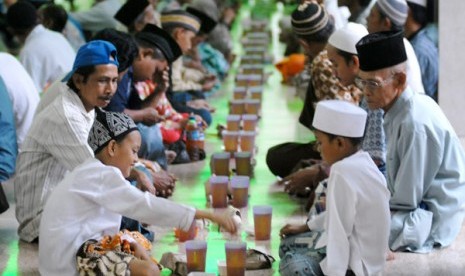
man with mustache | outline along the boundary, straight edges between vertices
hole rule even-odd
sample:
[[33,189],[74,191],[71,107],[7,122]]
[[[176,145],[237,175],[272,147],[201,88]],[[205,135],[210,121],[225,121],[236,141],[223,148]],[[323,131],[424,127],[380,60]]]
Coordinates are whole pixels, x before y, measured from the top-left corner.
[[48,197],[67,172],[71,170],[88,158],[94,155],[87,143],[87,137],[94,121],[95,113],[94,109],[98,107],[105,107],[110,101],[116,90],[118,77],[118,62],[115,47],[110,43],[100,40],[87,43],[80,48],[75,59],[72,71],[62,81],[67,83],[67,89],[42,110],[37,112],[30,129],[23,143],[22,148],[17,160],[17,173],[14,181],[16,205],[16,217],[19,223],[18,233],[21,239],[28,242],[37,241],[42,210]]

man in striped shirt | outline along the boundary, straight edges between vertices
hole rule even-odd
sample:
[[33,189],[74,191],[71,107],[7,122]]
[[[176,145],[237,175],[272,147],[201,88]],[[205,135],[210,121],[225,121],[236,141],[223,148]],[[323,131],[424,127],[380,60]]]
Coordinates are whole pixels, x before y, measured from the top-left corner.
[[71,170],[88,158],[94,155],[87,143],[87,138],[95,116],[94,108],[107,106],[116,90],[118,75],[118,64],[115,47],[111,43],[96,40],[88,43],[80,48],[74,62],[73,69],[64,79],[69,87],[68,91],[60,95],[46,108],[37,114],[23,144],[17,162],[17,173],[14,181],[16,205],[16,215],[19,225],[18,233],[21,239],[28,242],[37,241],[42,210],[45,203],[50,194],[56,186],[63,178],[67,171]]

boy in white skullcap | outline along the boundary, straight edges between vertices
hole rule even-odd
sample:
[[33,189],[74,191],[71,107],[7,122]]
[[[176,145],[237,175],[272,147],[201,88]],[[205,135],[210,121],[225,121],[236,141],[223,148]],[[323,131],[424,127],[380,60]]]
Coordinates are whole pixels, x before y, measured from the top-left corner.
[[[193,231],[196,219],[210,219],[231,233],[236,232],[236,224],[228,214],[215,214],[210,212],[199,210],[157,197],[148,192],[143,192],[130,184],[126,179],[138,159],[138,153],[141,143],[141,136],[133,120],[126,113],[104,112],[99,110],[89,135],[88,142],[96,157],[89,158],[70,172],[54,190],[48,200],[43,212],[40,228],[39,259],[39,269],[42,275],[85,275],[158,275],[158,268],[152,261],[148,250],[152,245],[140,235],[135,235],[136,240],[118,233],[122,215],[159,226],[175,227],[187,231]],[[109,247],[114,244],[119,246]],[[115,238],[109,238],[116,234]]]
[[[320,214],[303,225],[286,225],[281,229],[280,234],[284,239],[280,247],[280,275],[347,275],[377,275],[382,273],[386,260],[386,254],[388,250],[388,242],[390,221],[389,202],[389,192],[386,186],[386,181],[375,165],[369,154],[359,149],[364,135],[367,113],[356,105],[343,101],[335,100],[321,101],[317,104],[313,124],[318,146],[323,160],[332,166],[327,185],[326,202],[326,211]],[[294,244],[286,243],[287,238],[293,240]]]

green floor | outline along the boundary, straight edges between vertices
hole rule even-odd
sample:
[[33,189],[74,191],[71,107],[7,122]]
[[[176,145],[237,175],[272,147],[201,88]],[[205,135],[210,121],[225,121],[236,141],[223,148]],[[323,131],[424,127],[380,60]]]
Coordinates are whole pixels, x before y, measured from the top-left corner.
[[[272,64],[268,63],[264,67],[269,76],[264,86],[262,109],[262,115],[259,125],[259,131],[256,142],[258,149],[256,157],[257,163],[254,170],[254,177],[251,181],[249,207],[247,211],[246,228],[253,226],[253,219],[250,206],[268,204],[273,205],[272,239],[268,242],[256,242],[243,231],[240,238],[247,243],[249,248],[257,248],[270,252],[277,260],[273,266],[276,275],[278,275],[278,249],[280,240],[278,234],[281,227],[289,221],[303,221],[302,215],[305,214],[302,207],[275,185],[276,177],[271,174],[266,166],[265,159],[267,149],[274,145],[288,141],[305,141],[313,137],[310,133],[297,124],[297,118],[302,106],[301,100],[296,98],[290,88],[281,85],[281,77]],[[211,99],[211,103],[217,108],[212,125],[207,131],[206,135],[208,156],[206,161],[199,162],[189,165],[173,166],[172,171],[178,175],[180,179],[173,197],[173,201],[182,202],[200,208],[208,208],[205,194],[204,184],[211,174],[208,164],[210,155],[214,152],[221,151],[222,141],[216,136],[216,124],[225,124],[228,113],[228,102],[232,97],[232,91],[234,87],[234,77],[240,62],[238,58],[220,92]],[[268,19],[273,35],[269,49],[270,56],[275,60],[279,60],[283,52],[283,45],[279,44],[277,40],[278,21],[283,12],[284,8],[281,4],[276,4],[272,1],[259,1],[243,5],[238,18],[232,32],[236,43],[234,51],[240,55],[242,51],[240,41],[242,34],[242,23],[251,18]],[[218,273],[217,261],[226,259],[224,247],[225,239],[215,226],[211,226],[206,239],[208,243],[206,272]],[[162,254],[167,251],[176,252],[180,247],[171,230],[154,245],[154,257],[160,259]],[[169,275],[171,271],[164,271],[164,275]]]

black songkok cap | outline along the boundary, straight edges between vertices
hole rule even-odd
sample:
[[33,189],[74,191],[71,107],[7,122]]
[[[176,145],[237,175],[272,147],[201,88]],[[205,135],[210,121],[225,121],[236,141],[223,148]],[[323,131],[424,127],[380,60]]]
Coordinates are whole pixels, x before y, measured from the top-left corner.
[[187,7],[186,10],[189,13],[194,15],[199,18],[201,22],[200,31],[201,32],[205,34],[207,34],[211,32],[216,26],[217,25],[217,21],[205,13],[195,8],[191,7]]
[[170,34],[155,25],[151,24],[147,24],[140,32],[135,35],[136,38],[147,42],[154,45],[159,48],[164,55],[169,64],[178,59],[182,54],[181,49],[178,44]]
[[27,29],[33,27],[37,24],[37,13],[36,9],[30,2],[26,1],[19,1],[9,7],[6,15],[6,19],[7,25],[14,29]]
[[146,0],[128,0],[117,12],[113,17],[122,23],[126,26],[129,27],[135,20],[146,8],[150,3]]
[[387,31],[385,32],[379,32],[366,35],[356,44],[356,47],[360,64],[360,69],[364,71],[373,71],[393,66],[406,61],[407,57],[403,40],[403,32],[391,31]]

